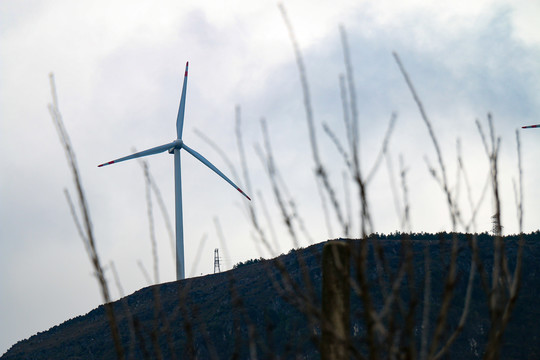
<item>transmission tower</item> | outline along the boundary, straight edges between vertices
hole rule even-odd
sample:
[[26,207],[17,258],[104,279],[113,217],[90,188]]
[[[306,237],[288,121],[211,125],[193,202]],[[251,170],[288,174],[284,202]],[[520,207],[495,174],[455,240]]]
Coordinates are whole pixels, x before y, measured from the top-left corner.
[[217,247],[214,251],[214,274],[216,273],[220,273],[220,263],[219,250]]
[[502,234],[502,233],[503,225],[502,227],[499,221],[500,217],[498,214],[496,214],[491,217],[492,221],[492,232],[493,236],[501,236]]

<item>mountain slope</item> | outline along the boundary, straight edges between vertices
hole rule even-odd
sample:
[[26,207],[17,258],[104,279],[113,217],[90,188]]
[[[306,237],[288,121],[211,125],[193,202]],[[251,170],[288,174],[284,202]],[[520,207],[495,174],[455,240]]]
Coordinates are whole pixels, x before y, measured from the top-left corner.
[[[114,309],[119,324],[124,350],[128,359],[239,358],[292,358],[299,354],[306,358],[319,358],[320,324],[315,309],[320,308],[322,274],[320,264],[323,242],[304,249],[294,250],[273,260],[252,261],[228,272],[147,287],[114,303]],[[15,344],[0,359],[115,359],[116,355],[103,306]],[[536,297],[540,289],[540,232],[525,236],[526,244],[524,253],[522,287],[512,319],[503,338],[502,358],[540,358],[540,328]],[[422,299],[424,272],[424,249],[428,248],[431,264],[432,290],[430,320],[433,325],[437,316],[447,268],[451,234],[415,234],[410,237],[414,256],[414,287]],[[489,327],[489,314],[486,307],[487,298],[477,274],[475,281],[469,317],[463,332],[450,349],[450,358],[481,358]],[[449,314],[449,329],[455,328],[461,312],[470,262],[470,252],[466,235],[459,234],[461,249],[458,259],[458,280]],[[365,353],[365,330],[361,299],[353,293],[351,297],[351,335],[356,352]],[[403,258],[402,234],[376,235],[390,269],[397,269]],[[493,256],[493,242],[491,236],[480,233],[478,240],[480,257],[485,268],[490,270]],[[370,244],[369,277],[373,289],[378,288],[373,249]],[[516,238],[506,237],[506,249],[511,269],[517,249]],[[415,312],[415,333],[421,333],[422,305],[417,305]],[[413,296],[405,278],[399,295],[406,300]],[[384,300],[381,291],[372,290],[374,303],[379,310]],[[351,245],[354,249],[361,241],[350,240]],[[397,323],[405,321],[397,316]]]

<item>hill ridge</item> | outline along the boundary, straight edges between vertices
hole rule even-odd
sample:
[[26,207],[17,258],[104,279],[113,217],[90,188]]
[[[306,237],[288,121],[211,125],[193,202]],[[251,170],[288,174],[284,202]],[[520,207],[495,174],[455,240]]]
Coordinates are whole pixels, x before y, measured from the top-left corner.
[[[126,353],[134,359],[187,357],[204,358],[249,358],[250,351],[255,351],[263,358],[278,356],[286,358],[300,353],[306,358],[318,358],[318,342],[320,338],[320,326],[309,319],[299,300],[302,296],[310,297],[315,306],[319,306],[322,276],[320,264],[322,249],[326,241],[301,249],[294,249],[273,259],[260,259],[225,272],[145,287],[113,303]],[[51,358],[78,359],[83,358],[116,359],[103,305],[14,344],[0,359],[44,359]],[[509,358],[522,355],[540,354],[540,350],[534,348],[534,339],[540,340],[540,325],[531,320],[538,311],[534,309],[535,297],[540,289],[536,279],[540,271],[540,232],[524,235],[526,243],[522,292],[517,304],[515,313],[504,339],[503,354]],[[475,354],[485,341],[485,327],[490,316],[483,307],[485,297],[480,289],[475,292],[469,320],[463,333],[451,348],[451,354],[479,359]],[[421,254],[427,245],[432,258],[444,259],[446,242],[452,234],[413,234],[409,235],[415,254],[415,269],[418,277],[422,278]],[[402,234],[396,233],[391,235],[374,234],[382,248],[389,263],[395,267],[401,257]],[[361,305],[358,298],[351,303],[353,342],[363,336],[363,324],[359,315]],[[462,247],[458,263],[460,280],[464,279],[468,267],[466,234],[459,234]],[[478,233],[478,241],[485,266],[490,267],[491,236]],[[516,236],[505,237],[510,265],[516,252]],[[444,273],[445,261],[433,262],[431,275],[435,278]],[[457,284],[455,298],[456,303],[464,293],[464,286]],[[292,292],[288,288],[286,277],[290,277],[299,287]],[[433,304],[437,305],[436,294],[442,284],[433,282]],[[530,336],[526,341],[520,334],[525,328]],[[354,246],[363,240],[345,239]],[[374,253],[370,245],[370,257]]]

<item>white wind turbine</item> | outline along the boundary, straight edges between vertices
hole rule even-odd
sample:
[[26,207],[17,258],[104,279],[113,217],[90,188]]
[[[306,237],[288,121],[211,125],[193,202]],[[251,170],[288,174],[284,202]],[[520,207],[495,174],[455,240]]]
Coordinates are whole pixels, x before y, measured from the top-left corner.
[[523,129],[530,128],[540,128],[540,124],[536,124],[538,125],[534,125],[522,126]]
[[174,154],[175,190],[176,234],[176,266],[177,280],[185,279],[184,245],[183,242],[183,226],[182,203],[181,178],[181,163],[180,150],[184,149],[220,176],[249,200],[252,200],[241,189],[205,158],[197,152],[186,145],[182,139],[187,82],[188,70],[188,63],[187,61],[181,97],[177,119],[177,139],[169,143],[146,150],[99,165],[99,167],[116,163],[123,161],[168,151],[170,154]]

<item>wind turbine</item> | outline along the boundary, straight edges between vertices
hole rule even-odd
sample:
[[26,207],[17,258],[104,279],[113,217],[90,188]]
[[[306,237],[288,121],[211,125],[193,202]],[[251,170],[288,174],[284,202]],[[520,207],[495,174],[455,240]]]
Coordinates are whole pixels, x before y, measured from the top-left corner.
[[184,149],[190,154],[207,166],[221,177],[236,189],[249,200],[252,200],[242,190],[218,169],[200,154],[186,145],[182,139],[186,93],[188,70],[188,61],[186,67],[176,125],[177,129],[177,138],[172,142],[117,159],[98,165],[100,167],[124,161],[167,151],[171,154],[174,154],[175,195],[176,231],[176,266],[177,280],[185,279],[185,271],[183,235],[182,195],[181,186],[181,163],[180,150]]
[[536,124],[538,125],[534,125],[522,126],[523,129],[530,128],[540,128],[540,124]]

